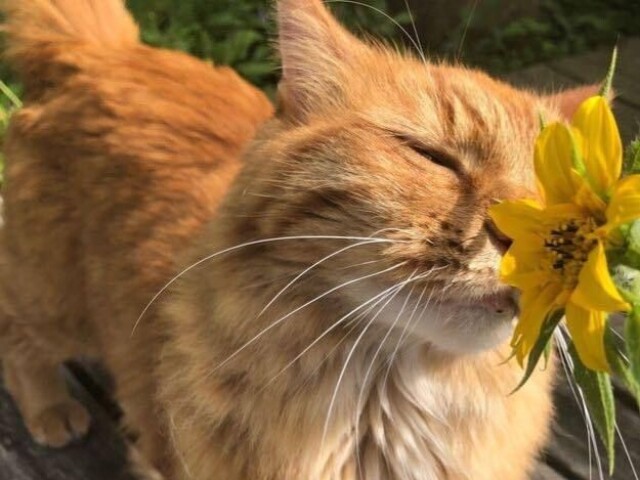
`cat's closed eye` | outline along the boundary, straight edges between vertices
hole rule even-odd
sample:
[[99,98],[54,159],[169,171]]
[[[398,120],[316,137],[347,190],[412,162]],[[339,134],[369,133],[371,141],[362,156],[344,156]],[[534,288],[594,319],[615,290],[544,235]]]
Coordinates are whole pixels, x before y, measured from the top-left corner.
[[416,154],[435,164],[450,170],[457,174],[463,174],[463,169],[459,161],[450,155],[436,149],[427,146],[422,142],[411,137],[403,135],[397,135],[397,137],[402,143],[406,147],[412,150]]

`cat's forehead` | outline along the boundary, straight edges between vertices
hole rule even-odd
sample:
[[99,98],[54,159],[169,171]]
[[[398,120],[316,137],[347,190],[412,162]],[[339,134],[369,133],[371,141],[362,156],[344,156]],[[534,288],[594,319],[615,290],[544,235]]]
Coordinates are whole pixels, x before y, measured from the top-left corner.
[[378,76],[371,76],[361,98],[370,121],[385,129],[430,144],[448,148],[454,151],[466,151],[471,157],[492,155],[498,157],[520,158],[524,161],[530,160],[534,138],[539,131],[539,120],[543,106],[537,97],[528,92],[518,90],[477,71],[446,65],[425,64],[411,59],[386,55],[378,63]]
[[540,106],[538,99],[528,92],[518,90],[483,73],[475,70],[447,65],[427,64],[401,57],[387,56],[384,61],[388,64],[377,71],[373,70],[365,88],[370,94],[364,97],[373,101],[377,98],[386,99],[389,106],[393,106],[395,110],[400,109],[406,114],[424,117],[422,123],[437,121],[447,120],[452,125],[471,120],[477,123],[504,122],[509,118],[517,118],[520,123],[524,121],[527,127],[535,126]]

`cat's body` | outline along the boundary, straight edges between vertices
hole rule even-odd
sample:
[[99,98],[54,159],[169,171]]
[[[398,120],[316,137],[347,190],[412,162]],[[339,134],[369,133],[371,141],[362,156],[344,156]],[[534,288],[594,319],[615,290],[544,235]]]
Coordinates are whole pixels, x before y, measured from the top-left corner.
[[156,389],[153,373],[161,337],[155,308],[147,313],[144,326],[133,333],[134,322],[153,295],[179,270],[177,256],[210,217],[240,166],[240,153],[259,125],[273,113],[269,100],[227,68],[216,68],[182,54],[145,47],[138,43],[138,32],[120,0],[32,0],[5,3],[9,28],[10,56],[25,82],[25,108],[14,114],[6,140],[5,222],[3,233],[1,348],[6,380],[34,436],[44,444],[61,445],[87,431],[88,418],[82,407],[69,399],[57,370],[61,361],[84,354],[103,359],[116,378],[118,400],[122,403],[130,428],[141,435],[142,451],[154,452],[156,463],[167,457],[158,432],[163,428],[153,397]]
[[[533,194],[531,155],[541,113],[550,119],[557,115],[548,99],[515,90],[472,70],[425,64],[358,41],[336,24],[318,0],[282,0],[279,5],[280,43],[284,69],[279,116],[262,131],[246,156],[246,165],[192,255],[192,262],[206,261],[184,277],[165,308],[169,334],[161,366],[162,401],[171,420],[174,444],[185,469],[179,479],[207,480],[214,471],[224,479],[519,480],[527,478],[546,436],[551,410],[549,394],[553,368],[535,374],[529,384],[510,397],[522,374],[505,344],[515,312],[507,291],[498,284],[497,268],[505,243],[487,221],[486,209],[495,201]],[[567,103],[582,91],[564,96]]]
[[[246,164],[217,213],[219,198],[238,170],[237,154],[270,110],[265,100],[238,80],[181,57],[194,70],[166,72],[159,66],[167,55],[137,45],[129,22],[125,42],[70,42],[69,33],[49,37],[49,55],[40,58],[30,36],[19,34],[35,13],[27,7],[9,7],[14,59],[31,85],[27,109],[15,116],[8,141],[2,342],[9,384],[30,423],[30,409],[42,410],[32,396],[46,388],[51,366],[73,354],[99,353],[114,372],[126,415],[142,436],[144,451],[175,480],[396,480],[525,480],[549,430],[551,369],[536,373],[520,392],[509,395],[523,374],[506,345],[516,311],[512,292],[499,284],[497,270],[506,243],[487,220],[487,209],[493,202],[534,192],[532,152],[541,113],[550,121],[587,90],[550,99],[514,89],[475,71],[423,63],[379,47],[366,46],[341,28],[318,0],[280,0],[280,44],[284,71],[278,116],[263,129],[246,155]],[[56,24],[49,7],[56,5],[75,17],[80,32],[93,20],[89,6],[110,6],[103,20],[120,25],[125,17],[119,0],[28,0],[40,16],[33,26]],[[142,308],[176,270],[176,251],[185,248],[188,268],[131,330]],[[210,224],[189,250],[186,244],[208,217]],[[67,419],[83,428],[87,420],[76,412]],[[222,74],[226,79],[224,95],[216,93]],[[142,143],[133,126],[149,134]]]

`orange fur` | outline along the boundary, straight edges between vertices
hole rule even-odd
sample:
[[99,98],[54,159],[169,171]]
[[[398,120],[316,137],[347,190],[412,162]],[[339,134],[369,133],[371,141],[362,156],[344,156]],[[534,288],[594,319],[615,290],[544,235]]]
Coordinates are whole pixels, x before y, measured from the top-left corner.
[[[506,243],[487,220],[487,207],[495,201],[534,192],[531,152],[541,112],[548,121],[570,112],[580,92],[549,98],[511,88],[475,70],[424,63],[382,47],[363,44],[339,25],[318,0],[279,0],[279,15],[283,72],[279,112],[247,150],[242,170],[237,156],[272,110],[264,97],[226,69],[214,69],[183,55],[139,46],[135,28],[119,0],[27,0],[7,4],[10,57],[26,80],[28,106],[14,117],[7,141],[6,224],[2,231],[1,340],[6,379],[33,434],[46,444],[59,445],[87,429],[86,412],[70,400],[55,375],[55,365],[69,357],[86,354],[102,357],[114,374],[128,422],[141,436],[143,454],[174,480],[352,480],[482,480],[524,480],[547,434],[551,410],[549,395],[552,371],[537,372],[525,388],[509,397],[523,371],[511,362],[504,364],[514,308],[510,291],[498,283],[497,267]],[[152,296],[184,266],[176,287],[154,304],[131,335],[135,320]],[[351,311],[396,284],[375,308]]]
[[[264,128],[246,155],[246,164],[212,222],[191,253],[192,262],[207,262],[184,275],[165,305],[168,336],[160,365],[161,394],[182,468],[180,479],[207,480],[213,475],[232,480],[319,479],[521,480],[527,478],[547,434],[551,413],[550,389],[553,369],[536,373],[525,388],[510,397],[523,371],[508,358],[513,307],[498,280],[498,263],[505,244],[487,219],[487,207],[497,200],[535,194],[532,153],[541,113],[549,122],[559,117],[558,101],[513,88],[474,70],[421,62],[379,46],[364,45],[338,25],[319,0],[279,1],[280,45],[284,72],[278,117]],[[346,317],[377,294],[420,273],[426,275],[373,309]],[[348,247],[373,235],[389,242]],[[313,264],[313,268],[282,294],[282,288]],[[405,330],[411,311],[427,312]],[[234,246],[279,237],[218,255]],[[309,239],[312,235],[348,236],[344,239]]]
[[210,218],[239,167],[240,152],[272,110],[266,97],[227,68],[216,68],[182,54],[145,47],[137,42],[136,28],[120,0],[25,0],[5,2],[10,57],[26,84],[26,107],[14,115],[6,140],[5,226],[1,234],[3,243],[1,341],[4,367],[11,389],[32,432],[41,442],[59,446],[87,429],[87,416],[67,395],[55,370],[58,363],[74,356],[93,355],[102,357],[116,377],[118,398],[126,411],[127,424],[141,436],[142,449],[161,467],[166,451],[153,397],[156,386],[152,376],[162,335],[153,309],[145,318],[144,327],[132,334],[134,322],[154,293],[178,270],[177,254]]

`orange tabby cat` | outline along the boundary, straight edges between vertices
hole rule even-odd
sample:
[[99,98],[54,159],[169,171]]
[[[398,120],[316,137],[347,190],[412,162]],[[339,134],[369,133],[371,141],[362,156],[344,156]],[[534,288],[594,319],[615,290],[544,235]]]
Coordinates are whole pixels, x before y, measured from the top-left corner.
[[[3,233],[0,333],[6,378],[33,435],[44,444],[60,445],[87,430],[88,419],[82,407],[69,398],[55,370],[61,360],[82,354],[102,357],[114,374],[129,424],[140,433],[143,451],[170,478],[186,480],[524,479],[545,437],[550,413],[550,372],[538,372],[518,394],[508,395],[523,374],[504,347],[516,311],[511,292],[498,284],[496,267],[507,244],[488,222],[486,211],[492,202],[533,192],[531,151],[541,112],[549,121],[589,92],[585,90],[547,98],[516,90],[475,71],[421,62],[381,47],[363,44],[338,25],[318,0],[280,0],[279,13],[284,74],[279,115],[262,131],[246,157],[246,164],[219,212],[213,215],[224,191],[239,169],[237,157],[257,126],[272,113],[266,99],[227,70],[212,68],[184,56],[139,46],[136,29],[118,0],[6,0],[11,58],[25,80],[27,107],[14,116],[7,143],[6,224]],[[209,218],[211,223],[186,258],[195,265],[179,275],[179,285],[136,320],[153,295],[180,270],[176,257]]]
[[141,447],[160,466],[165,450],[153,398],[157,388],[153,376],[162,334],[153,310],[146,315],[145,326],[132,335],[133,323],[154,293],[177,271],[176,255],[209,219],[239,167],[239,154],[260,123],[272,115],[272,107],[264,95],[226,68],[215,68],[182,54],[145,47],[138,42],[138,30],[120,0],[5,0],[1,6],[6,16],[10,58],[25,84],[25,108],[13,116],[5,147],[6,157],[4,195],[6,222],[2,235],[0,345],[6,381],[36,441],[57,447],[86,432],[90,421],[83,407],[68,396],[57,369],[60,362],[79,355],[101,356],[116,377],[118,399],[125,408],[128,425],[141,435]]
[[518,480],[527,478],[546,436],[551,413],[549,393],[552,369],[537,373],[521,391],[509,396],[524,372],[509,357],[508,339],[516,311],[513,292],[499,284],[497,271],[501,255],[508,245],[487,219],[488,206],[503,199],[535,195],[532,153],[541,113],[548,121],[558,117],[562,106],[571,108],[593,89],[580,89],[550,99],[517,90],[476,71],[418,61],[385,48],[362,43],[337,24],[319,0],[279,0],[280,46],[284,72],[278,117],[264,128],[246,155],[246,165],[190,257],[194,267],[185,272],[165,303],[168,337],[162,353],[159,384],[181,470],[178,479],[407,480]]

